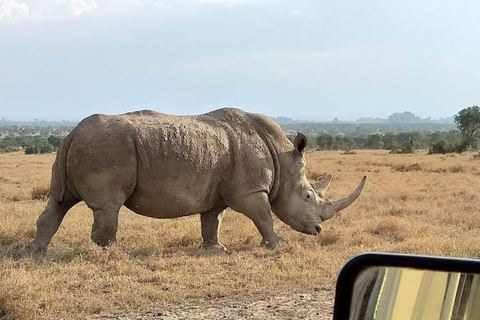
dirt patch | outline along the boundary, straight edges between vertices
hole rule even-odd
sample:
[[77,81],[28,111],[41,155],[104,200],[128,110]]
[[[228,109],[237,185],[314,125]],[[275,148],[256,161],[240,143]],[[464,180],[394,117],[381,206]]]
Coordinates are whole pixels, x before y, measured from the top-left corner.
[[182,305],[175,305],[166,307],[161,310],[132,313],[125,315],[101,315],[89,319],[116,320],[169,320],[186,319],[190,320],[197,319],[278,319],[282,320],[293,319],[309,319],[328,320],[332,319],[333,311],[334,292],[329,290],[317,289],[311,291],[303,292],[285,293],[261,297],[257,296],[238,298],[224,298],[193,303],[186,303]]

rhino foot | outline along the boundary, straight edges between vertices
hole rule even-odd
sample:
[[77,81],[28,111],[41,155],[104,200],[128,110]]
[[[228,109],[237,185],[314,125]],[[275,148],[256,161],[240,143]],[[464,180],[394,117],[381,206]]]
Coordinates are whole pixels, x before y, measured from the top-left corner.
[[200,251],[202,251],[210,253],[223,253],[227,252],[227,248],[222,244],[221,243],[215,244],[207,244],[203,243],[199,248]]
[[45,245],[41,245],[37,243],[34,241],[32,241],[32,242],[26,245],[25,248],[33,253],[36,253],[45,254],[47,250],[47,246]]
[[101,249],[106,250],[112,246],[115,241],[110,239],[103,239],[95,241],[95,244],[101,248]]
[[261,245],[267,248],[272,249],[279,245],[280,244],[285,242],[287,241],[283,238],[279,236],[274,237],[276,238],[268,239],[263,239],[261,243]]

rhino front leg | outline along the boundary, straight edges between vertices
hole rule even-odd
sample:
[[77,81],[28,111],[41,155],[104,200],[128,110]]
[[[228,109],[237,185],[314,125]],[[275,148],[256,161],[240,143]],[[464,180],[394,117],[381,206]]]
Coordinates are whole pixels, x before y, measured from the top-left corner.
[[203,243],[199,249],[212,250],[227,251],[226,247],[219,241],[219,230],[224,213],[224,208],[219,209],[214,209],[210,211],[205,212],[200,214]]
[[118,225],[118,215],[120,207],[114,207],[107,209],[93,209],[94,221],[92,227],[91,240],[99,246],[103,248],[106,248],[112,245],[116,240],[116,236]]
[[80,201],[74,198],[68,191],[63,202],[59,202],[51,198],[49,198],[46,208],[37,220],[36,224],[37,228],[36,236],[32,242],[26,247],[35,252],[46,252],[49,244],[53,236],[57,231],[67,211]]
[[268,196],[265,192],[256,192],[258,193],[253,193],[242,199],[241,203],[237,203],[232,209],[242,213],[252,220],[259,231],[262,237],[261,245],[271,248],[275,247],[280,242],[284,240],[274,232],[273,223],[271,212],[271,208]]

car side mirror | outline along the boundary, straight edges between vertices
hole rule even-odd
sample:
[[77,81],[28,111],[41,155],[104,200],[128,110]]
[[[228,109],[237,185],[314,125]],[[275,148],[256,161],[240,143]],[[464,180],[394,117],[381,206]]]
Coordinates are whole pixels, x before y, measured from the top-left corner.
[[339,275],[336,288],[333,320],[433,320],[472,320],[480,319],[480,260],[439,257],[377,253],[366,253],[353,258],[345,264]]

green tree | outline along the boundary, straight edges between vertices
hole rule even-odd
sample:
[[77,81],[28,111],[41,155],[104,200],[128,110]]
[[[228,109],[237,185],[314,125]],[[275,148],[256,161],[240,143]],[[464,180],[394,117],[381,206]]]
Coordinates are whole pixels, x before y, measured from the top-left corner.
[[415,149],[416,141],[414,138],[415,137],[411,137],[409,141],[402,146],[401,154],[402,153],[414,153]]
[[343,142],[343,149],[346,150],[351,150],[357,148],[355,141],[352,138],[348,137],[344,137]]
[[339,135],[337,135],[336,137],[335,135],[333,149],[335,150],[339,150],[343,149],[343,146],[344,140],[343,136]]
[[47,153],[51,153],[55,150],[54,146],[48,143],[46,144],[44,144],[40,146],[40,153],[43,154]]
[[25,154],[34,154],[38,153],[35,147],[36,146],[31,145],[31,146],[26,147],[25,152]]
[[52,135],[50,135],[47,140],[49,144],[53,146],[56,149],[58,149],[62,141],[63,141],[63,137]]
[[368,136],[367,141],[365,145],[366,148],[371,149],[382,149],[384,144],[383,141],[383,137],[381,134],[377,133],[376,134],[372,134]]
[[[431,144],[429,153],[432,154],[439,153],[443,154],[448,153],[458,152],[461,144],[461,133],[456,130],[445,133],[441,139]],[[434,141],[436,140],[431,140]]]
[[367,142],[367,136],[361,135],[363,136],[356,136],[352,138],[354,141],[357,147],[357,148],[364,149]]
[[462,141],[459,147],[459,152],[462,152],[466,150],[470,147],[477,148],[478,144],[478,139],[480,131],[480,106],[473,106],[461,110],[459,113],[454,116],[454,121],[461,133],[462,137]]
[[317,137],[316,142],[317,145],[320,150],[330,150],[333,148],[335,141],[335,140],[331,135],[324,133],[322,133]]
[[385,134],[383,138],[384,148],[385,149],[389,150],[393,150],[398,148],[398,145],[396,139],[396,134],[392,132],[389,132]]

